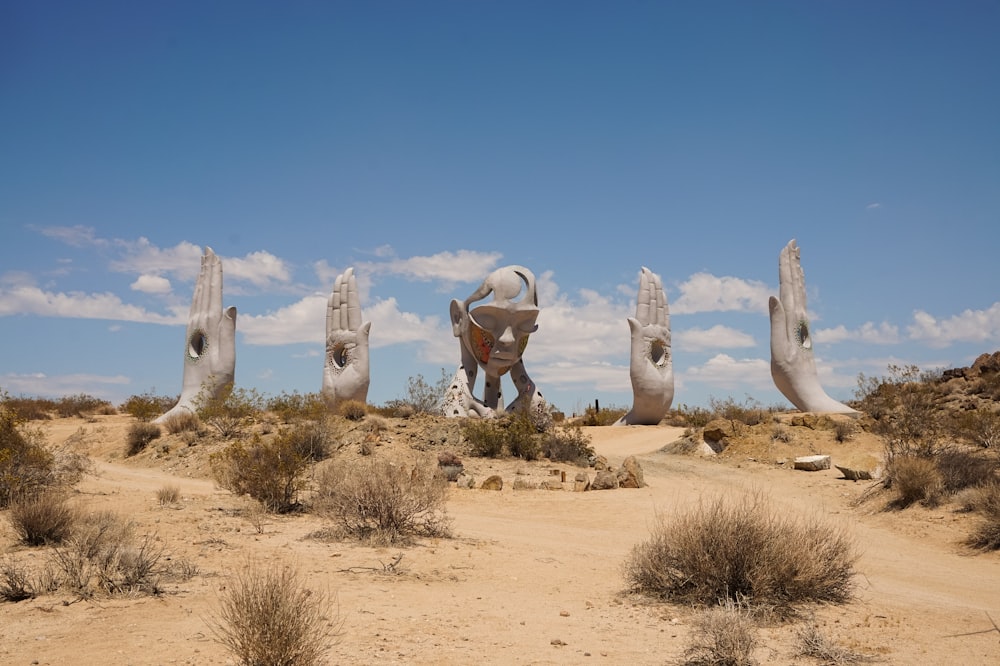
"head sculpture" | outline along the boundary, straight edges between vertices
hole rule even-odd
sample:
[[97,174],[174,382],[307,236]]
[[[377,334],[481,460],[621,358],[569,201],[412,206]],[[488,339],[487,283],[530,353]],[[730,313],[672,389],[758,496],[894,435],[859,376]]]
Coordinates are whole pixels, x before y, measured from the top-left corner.
[[[454,336],[460,339],[461,362],[442,405],[443,412],[448,416],[488,417],[508,411],[529,413],[541,423],[549,413],[548,407],[525,370],[522,358],[530,335],[536,331],[539,311],[535,275],[523,266],[513,265],[494,270],[471,295],[463,301],[455,299],[451,302],[450,315]],[[517,396],[508,406],[504,407],[500,377],[508,374],[517,389]],[[485,387],[482,399],[474,397],[474,386],[480,368],[485,372]],[[491,296],[491,301],[475,305]]]
[[[521,266],[508,266],[496,270],[487,277],[475,292],[464,301],[452,300],[450,311],[453,334],[460,339],[464,364],[475,363],[486,372],[487,376],[500,376],[507,373],[522,357],[530,335],[537,330],[536,320],[539,313],[535,276],[530,270]],[[494,297],[491,302],[473,307],[474,303],[487,298],[491,293]]]

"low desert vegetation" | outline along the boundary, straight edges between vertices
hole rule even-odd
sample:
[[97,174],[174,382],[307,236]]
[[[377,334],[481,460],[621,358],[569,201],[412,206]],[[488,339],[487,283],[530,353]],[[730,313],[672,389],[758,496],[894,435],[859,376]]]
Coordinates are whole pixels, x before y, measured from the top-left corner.
[[753,654],[759,644],[758,631],[755,618],[748,610],[731,600],[727,599],[697,615],[692,622],[692,640],[685,652],[685,664],[692,666],[753,666],[758,663]]
[[297,423],[303,421],[321,421],[329,412],[327,404],[319,393],[307,393],[303,394],[296,391],[289,393],[283,391],[277,396],[268,398],[265,402],[265,409],[274,414],[284,423]]
[[626,407],[612,405],[604,407],[595,404],[586,407],[580,423],[585,426],[610,426],[614,424],[629,411]]
[[298,507],[298,497],[305,484],[305,476],[312,460],[295,448],[302,442],[293,437],[279,436],[266,441],[258,436],[247,442],[234,442],[211,456],[211,465],[214,478],[220,486],[238,495],[248,495],[259,502],[269,511],[275,513],[286,513]]
[[203,390],[196,400],[196,413],[200,421],[216,431],[219,436],[225,439],[235,439],[245,434],[248,429],[265,410],[265,398],[254,389],[234,388],[231,383],[217,395]]
[[208,622],[216,641],[225,646],[241,666],[314,666],[323,663],[339,632],[341,625],[336,607],[326,592],[307,588],[298,569],[287,565],[262,563],[250,561],[229,579],[219,599],[217,612]]
[[473,456],[495,458],[506,456],[517,457],[529,461],[539,458],[542,452],[539,434],[531,418],[519,413],[512,413],[489,419],[467,418],[462,426],[462,435],[468,443]]
[[318,513],[333,523],[334,529],[340,536],[378,545],[405,544],[417,537],[445,537],[450,535],[450,520],[446,512],[447,483],[437,472],[436,465],[426,464],[413,465],[400,463],[378,457],[372,457],[352,464],[340,463],[328,466],[318,476],[314,507]]
[[156,495],[159,506],[166,506],[176,504],[180,499],[180,490],[178,486],[174,485],[165,485],[158,489]]
[[38,594],[37,586],[26,567],[9,555],[5,555],[0,558],[0,601],[11,602],[17,602],[33,598]]
[[77,521],[77,512],[70,505],[66,497],[61,492],[49,491],[18,498],[9,507],[8,517],[12,528],[20,541],[29,546],[42,546],[61,543],[70,537]]
[[178,396],[159,396],[150,391],[145,393],[130,396],[125,402],[120,405],[119,411],[130,415],[142,422],[149,422],[168,411],[178,400]]
[[966,540],[967,545],[977,549],[991,551],[1000,550],[1000,482],[996,482],[978,487],[978,491],[974,506],[980,515],[979,523]]
[[713,607],[728,600],[755,610],[784,614],[794,611],[796,605],[813,602],[844,602],[850,598],[857,555],[854,543],[841,528],[823,522],[817,517],[795,516],[773,506],[759,493],[742,493],[737,495],[704,500],[695,507],[672,516],[659,515],[648,540],[635,546],[624,566],[626,578],[632,591],[660,599]]
[[63,468],[55,455],[45,446],[43,437],[40,431],[26,427],[22,418],[15,412],[7,408],[5,401],[0,403],[0,509],[6,508],[12,502],[20,498],[29,498],[45,490],[61,486],[76,480],[63,473],[71,470]]
[[541,455],[553,462],[565,462],[584,467],[589,466],[591,458],[596,454],[591,444],[589,435],[585,434],[579,424],[557,425],[548,432],[541,435]]
[[862,653],[840,646],[824,634],[814,622],[808,622],[799,627],[796,633],[798,645],[797,656],[806,657],[816,660],[821,663],[833,666],[844,664],[854,664],[875,661],[873,656]]
[[440,414],[441,404],[450,384],[452,378],[445,369],[441,367],[441,373],[437,381],[432,384],[425,380],[422,374],[418,374],[407,379],[404,397],[387,401],[384,405],[374,411],[384,416],[406,418],[418,414]]
[[161,431],[159,426],[153,423],[141,421],[132,425],[127,432],[126,441],[125,454],[127,457],[136,455],[145,449],[149,443],[161,436]]
[[163,548],[152,534],[137,535],[135,524],[112,511],[80,515],[69,537],[51,551],[57,585],[68,589],[86,599],[96,595],[127,596],[159,593],[159,578]]
[[317,421],[302,421],[292,426],[281,429],[275,437],[278,442],[274,445],[281,451],[292,451],[295,455],[308,461],[317,462],[324,460],[330,456],[332,452],[340,447],[339,435],[333,419],[328,417]]
[[338,410],[339,414],[349,421],[359,421],[365,418],[367,414],[367,407],[364,402],[357,400],[348,400],[339,405]]
[[162,425],[169,434],[178,434],[187,432],[196,433],[201,429],[201,422],[197,415],[193,412],[185,411],[180,411],[169,416],[162,421]]

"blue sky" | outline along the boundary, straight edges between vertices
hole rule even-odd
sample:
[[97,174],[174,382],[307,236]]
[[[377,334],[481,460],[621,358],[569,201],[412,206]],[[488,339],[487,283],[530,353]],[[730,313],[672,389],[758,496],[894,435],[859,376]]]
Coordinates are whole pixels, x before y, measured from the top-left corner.
[[770,381],[768,295],[777,295],[777,254],[792,237],[801,245],[821,381],[833,397],[850,399],[858,373],[883,374],[888,363],[913,363],[925,368],[962,366],[1000,347],[1000,39],[1000,5],[992,2],[115,2],[1,1],[0,21],[0,388],[12,394],[60,396],[83,391],[118,403],[134,393],[180,391],[185,325],[202,246],[211,246],[224,262],[225,304],[238,307],[236,383],[269,394],[319,391],[322,375],[325,301],[337,273],[354,265],[372,332],[371,403],[404,396],[406,379],[419,373],[433,381],[459,364],[458,344],[448,325],[448,302],[466,297],[493,268],[524,264],[539,277],[542,313],[525,355],[526,368],[549,401],[568,413],[592,403],[630,405],[628,326],[642,265],[661,275],[670,302],[677,404],[705,405],[710,396],[788,405]]

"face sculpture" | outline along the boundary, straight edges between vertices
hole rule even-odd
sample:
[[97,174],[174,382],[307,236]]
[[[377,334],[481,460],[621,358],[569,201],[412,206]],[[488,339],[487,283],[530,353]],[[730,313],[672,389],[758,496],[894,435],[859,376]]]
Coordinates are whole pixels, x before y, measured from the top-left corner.
[[[494,271],[471,296],[463,302],[454,299],[451,306],[451,315],[454,335],[461,340],[464,352],[471,355],[488,376],[502,376],[521,359],[529,337],[537,328],[536,320],[539,312],[534,274],[522,266],[508,266]],[[494,301],[469,309],[472,304],[487,297],[492,292]]]

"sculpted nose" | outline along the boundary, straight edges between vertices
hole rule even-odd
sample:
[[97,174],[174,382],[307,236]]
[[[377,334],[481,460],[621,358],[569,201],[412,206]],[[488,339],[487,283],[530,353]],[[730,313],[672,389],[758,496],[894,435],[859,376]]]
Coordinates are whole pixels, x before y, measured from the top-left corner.
[[499,337],[498,342],[501,345],[506,346],[510,346],[514,344],[516,340],[512,330],[512,326],[507,326],[501,336]]

